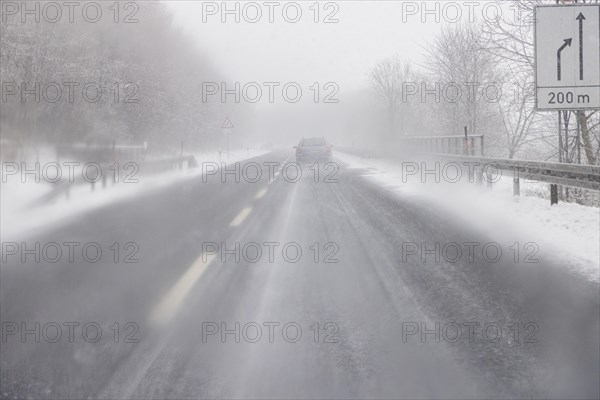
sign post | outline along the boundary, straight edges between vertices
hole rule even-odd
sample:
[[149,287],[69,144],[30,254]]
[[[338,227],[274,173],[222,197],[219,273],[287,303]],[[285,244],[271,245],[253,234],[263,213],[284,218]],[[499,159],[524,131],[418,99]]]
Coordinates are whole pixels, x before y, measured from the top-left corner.
[[536,83],[536,106],[538,111],[565,110],[583,110],[600,108],[600,4],[577,4],[573,5],[557,5],[539,6],[535,8],[535,61]]
[[227,149],[227,158],[229,161],[230,155],[230,141],[229,137],[232,130],[234,126],[231,122],[228,117],[226,117],[222,125],[222,129],[224,134],[226,135]]
[[[600,4],[578,4],[560,5],[558,0],[556,5],[537,6],[534,10],[535,31],[535,82],[536,110],[541,111],[558,111],[559,162],[569,162],[569,144],[568,131],[570,112],[575,113],[577,120],[577,155],[580,162],[580,141],[579,114],[589,109],[600,109]],[[551,189],[551,205],[558,204],[558,185],[552,184]],[[563,142],[562,127],[564,121],[565,139]]]

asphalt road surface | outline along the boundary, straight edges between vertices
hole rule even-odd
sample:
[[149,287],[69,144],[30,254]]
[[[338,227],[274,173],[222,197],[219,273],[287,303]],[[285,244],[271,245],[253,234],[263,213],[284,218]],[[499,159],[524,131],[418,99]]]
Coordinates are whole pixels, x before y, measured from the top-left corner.
[[[600,398],[599,292],[597,284],[581,281],[552,259],[550,249],[538,249],[535,263],[516,262],[508,248],[500,261],[490,260],[477,247],[472,259],[463,255],[456,263],[414,249],[414,244],[431,249],[451,243],[501,243],[489,232],[481,232],[419,198],[399,195],[368,180],[369,171],[344,167],[322,169],[315,183],[315,171],[305,166],[300,181],[291,183],[292,168],[270,180],[266,171],[258,182],[215,176],[197,177],[114,203],[27,239],[25,245],[78,242],[72,263],[65,254],[54,264],[51,245],[37,263],[31,253],[23,263],[17,256],[8,256],[1,269],[1,398],[11,398],[557,398]],[[242,163],[285,162],[291,154],[274,152]],[[90,255],[100,246],[103,255],[82,260],[81,249],[87,242]]]

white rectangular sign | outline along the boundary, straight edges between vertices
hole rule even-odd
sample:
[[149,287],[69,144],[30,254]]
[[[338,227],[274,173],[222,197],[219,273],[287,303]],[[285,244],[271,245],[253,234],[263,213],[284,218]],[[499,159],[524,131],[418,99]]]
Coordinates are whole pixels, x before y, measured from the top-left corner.
[[535,59],[536,81],[536,102],[538,110],[568,110],[600,108],[600,4],[579,4],[575,5],[538,6],[535,10]]

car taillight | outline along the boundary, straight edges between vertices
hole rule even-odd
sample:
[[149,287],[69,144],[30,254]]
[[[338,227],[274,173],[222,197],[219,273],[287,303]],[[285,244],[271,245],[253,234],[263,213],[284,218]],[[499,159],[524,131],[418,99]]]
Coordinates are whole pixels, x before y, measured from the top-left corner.
[[300,147],[299,146],[296,150],[296,154],[302,154],[302,148]]

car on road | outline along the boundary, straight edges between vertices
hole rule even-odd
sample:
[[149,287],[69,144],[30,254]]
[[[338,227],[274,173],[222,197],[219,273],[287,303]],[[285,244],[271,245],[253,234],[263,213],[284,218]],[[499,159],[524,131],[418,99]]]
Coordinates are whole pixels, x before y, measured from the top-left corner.
[[295,148],[296,150],[296,163],[316,162],[321,161],[330,162],[332,159],[332,145],[328,143],[324,138],[303,138]]

